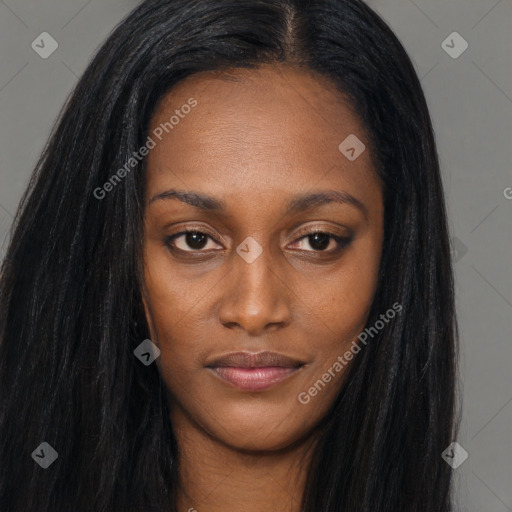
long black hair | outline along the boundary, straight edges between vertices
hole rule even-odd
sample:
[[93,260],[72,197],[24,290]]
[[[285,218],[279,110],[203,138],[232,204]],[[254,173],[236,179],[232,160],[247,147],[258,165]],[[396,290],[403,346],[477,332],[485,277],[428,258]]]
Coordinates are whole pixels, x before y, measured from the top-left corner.
[[[0,278],[0,511],[5,512],[174,511],[178,476],[178,449],[169,417],[166,390],[155,364],[145,368],[132,352],[149,334],[141,297],[142,276],[141,263],[145,190],[145,159],[139,160],[107,197],[99,200],[94,191],[105,184],[147,140],[149,122],[161,97],[182,79],[200,71],[254,68],[263,63],[285,62],[329,77],[349,100],[365,126],[384,189],[384,241],[378,286],[368,323],[373,325],[392,304],[399,303],[403,311],[373,338],[355,360],[347,381],[328,414],[314,455],[302,501],[305,512],[449,512],[452,470],[440,457],[456,432],[456,375],[457,331],[453,292],[453,278],[444,197],[432,125],[422,87],[404,48],[385,22],[361,0],[145,0],[121,23],[98,51],[64,107],[19,206]],[[45,441],[59,454],[57,460],[46,470],[37,465],[32,453]]]

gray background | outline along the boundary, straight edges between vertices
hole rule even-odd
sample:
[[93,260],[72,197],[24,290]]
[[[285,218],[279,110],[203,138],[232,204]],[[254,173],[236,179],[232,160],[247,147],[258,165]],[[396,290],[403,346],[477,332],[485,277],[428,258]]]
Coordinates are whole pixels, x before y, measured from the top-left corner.
[[[511,256],[512,184],[512,0],[374,0],[368,2],[390,25],[405,46],[421,79],[434,122],[443,173],[456,264],[457,296],[461,337],[461,361],[463,414],[461,431],[457,440],[469,454],[468,459],[455,470],[459,511],[512,512],[512,388],[511,384],[512,338]],[[93,52],[104,40],[112,29],[138,2],[134,0],[0,0],[0,244],[6,239],[13,215],[37,158],[43,148],[62,105],[88,63]],[[457,58],[452,58],[441,45],[456,30],[470,46]],[[48,48],[38,35],[47,31],[58,43],[57,51],[44,60],[31,46],[33,40]],[[460,48],[460,42],[448,40],[448,45]]]

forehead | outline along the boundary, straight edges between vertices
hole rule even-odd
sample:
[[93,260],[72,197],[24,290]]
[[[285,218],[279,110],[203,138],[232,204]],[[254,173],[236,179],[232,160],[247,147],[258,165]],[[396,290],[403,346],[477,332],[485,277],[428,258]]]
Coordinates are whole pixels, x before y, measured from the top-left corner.
[[[206,72],[193,75],[176,85],[158,104],[150,124],[150,135],[160,128],[161,138],[148,156],[148,192],[158,192],[159,188],[179,184],[180,188],[201,184],[219,195],[249,189],[255,194],[266,189],[285,190],[292,186],[302,191],[320,180],[326,185],[363,187],[376,177],[364,127],[345,96],[325,77],[284,65],[266,65],[256,69],[238,69],[227,72]],[[355,136],[365,144],[366,148],[356,160],[350,161],[338,148],[347,138]],[[181,108],[192,101],[198,102],[194,108]],[[172,125],[168,122],[174,114]]]

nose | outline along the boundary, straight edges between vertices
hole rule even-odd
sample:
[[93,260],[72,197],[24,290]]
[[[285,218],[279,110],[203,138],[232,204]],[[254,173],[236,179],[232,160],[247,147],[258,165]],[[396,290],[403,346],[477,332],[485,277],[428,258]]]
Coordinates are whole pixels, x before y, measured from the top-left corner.
[[224,280],[226,287],[222,296],[222,301],[219,311],[219,320],[227,328],[237,328],[245,330],[247,334],[255,336],[263,334],[269,330],[282,328],[288,325],[291,317],[289,299],[291,295],[291,291],[278,267],[269,252],[264,250],[256,260],[249,263],[237,254],[233,254],[233,262],[231,270]]

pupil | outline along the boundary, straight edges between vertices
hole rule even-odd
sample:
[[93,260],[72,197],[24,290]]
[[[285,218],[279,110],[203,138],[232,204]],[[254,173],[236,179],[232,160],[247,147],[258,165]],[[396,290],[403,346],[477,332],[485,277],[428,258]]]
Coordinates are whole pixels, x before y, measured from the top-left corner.
[[321,233],[317,233],[309,235],[309,241],[312,248],[316,250],[322,250],[326,249],[329,245],[330,239],[330,235]]
[[190,232],[186,234],[186,242],[189,246],[190,247],[194,249],[201,249],[205,246],[207,241],[207,237],[205,234],[201,233],[194,232]]

